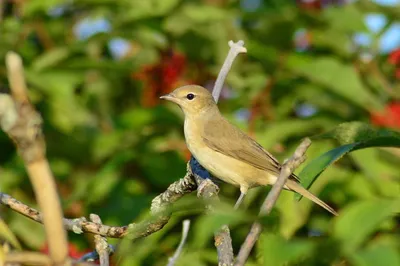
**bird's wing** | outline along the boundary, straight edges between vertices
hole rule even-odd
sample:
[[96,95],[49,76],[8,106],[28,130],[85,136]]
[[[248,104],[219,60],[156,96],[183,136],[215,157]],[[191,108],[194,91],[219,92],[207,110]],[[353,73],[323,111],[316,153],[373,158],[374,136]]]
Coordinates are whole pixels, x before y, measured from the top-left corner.
[[[225,155],[245,162],[257,168],[278,176],[280,172],[281,165],[274,156],[267,151],[259,144],[228,121],[223,118],[221,119],[211,119],[206,122],[204,129],[204,133],[202,137],[205,144],[210,148]],[[298,177],[293,174],[291,178],[299,181]]]

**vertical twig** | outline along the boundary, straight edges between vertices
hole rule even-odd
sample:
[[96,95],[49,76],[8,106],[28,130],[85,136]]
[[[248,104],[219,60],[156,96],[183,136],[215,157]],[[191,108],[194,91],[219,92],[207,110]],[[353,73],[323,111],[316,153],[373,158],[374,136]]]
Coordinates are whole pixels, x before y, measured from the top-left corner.
[[[57,192],[55,182],[47,160],[45,156],[45,142],[41,127],[42,120],[39,114],[35,111],[28,98],[23,71],[22,61],[18,54],[9,51],[6,56],[6,63],[9,81],[14,103],[9,110],[2,110],[6,113],[16,113],[17,115],[13,121],[4,122],[5,115],[1,116],[1,124],[2,128],[10,137],[14,142],[20,155],[23,159],[29,176],[34,188],[36,198],[43,213],[43,221],[46,233],[51,259],[56,264],[61,264],[65,262],[68,254],[66,232],[63,227],[61,206]],[[8,126],[4,127],[5,123]]]
[[181,253],[184,245],[186,242],[186,241],[190,227],[190,220],[184,220],[183,222],[182,233],[182,237],[178,247],[173,256],[169,258],[167,266],[173,266],[175,265],[177,260]]
[[[97,252],[99,256],[100,265],[103,266],[108,266],[109,264],[109,254],[108,245],[106,237],[104,237],[100,235],[95,235],[94,237],[96,253]],[[96,214],[90,214],[90,220],[98,224],[102,224],[101,218]]]
[[216,102],[218,102],[220,94],[224,84],[224,82],[229,72],[236,57],[239,53],[245,53],[248,51],[247,50],[244,46],[244,41],[240,40],[239,41],[235,43],[232,40],[228,42],[230,48],[229,52],[220,71],[216,81],[213,89],[212,94]]
[[[267,215],[270,213],[278,198],[288,178],[299,165],[304,162],[306,158],[305,153],[308,148],[311,144],[311,140],[307,137],[298,147],[293,155],[287,162],[283,164],[279,177],[264,201],[260,210],[260,216]],[[240,266],[244,265],[255,243],[260,235],[262,230],[262,225],[258,222],[254,222],[251,229],[240,249],[238,256],[237,255],[235,266]]]

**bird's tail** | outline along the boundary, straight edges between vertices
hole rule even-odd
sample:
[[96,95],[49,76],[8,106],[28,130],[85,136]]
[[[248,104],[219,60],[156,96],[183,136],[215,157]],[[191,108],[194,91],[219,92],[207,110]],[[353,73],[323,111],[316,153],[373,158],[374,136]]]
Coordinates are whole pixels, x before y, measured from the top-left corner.
[[338,216],[338,213],[332,208],[327,204],[314,195],[295,181],[289,179],[288,181],[287,179],[286,185],[289,189],[294,191],[298,193],[312,201],[325,209],[331,213],[336,216]]

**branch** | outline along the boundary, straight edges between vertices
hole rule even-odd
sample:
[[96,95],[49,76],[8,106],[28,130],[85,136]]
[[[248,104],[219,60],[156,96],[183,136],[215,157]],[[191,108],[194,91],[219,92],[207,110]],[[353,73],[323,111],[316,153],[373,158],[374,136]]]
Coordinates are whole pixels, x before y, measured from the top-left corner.
[[[298,147],[292,157],[284,163],[281,169],[280,174],[276,182],[267,196],[261,207],[259,215],[261,216],[268,215],[271,211],[277,200],[287,180],[298,166],[306,160],[305,152],[311,144],[311,140],[306,137]],[[246,238],[241,247],[238,255],[236,261],[235,266],[240,266],[244,265],[255,243],[260,235],[262,230],[262,226],[259,222],[255,222]]]
[[247,51],[248,50],[244,47],[244,43],[241,39],[236,43],[235,44],[232,40],[228,42],[230,49],[228,54],[220,71],[214,86],[212,94],[216,102],[218,102],[221,91],[228,73],[229,72],[236,57],[239,53],[246,53]]
[[53,176],[46,158],[45,140],[41,128],[42,120],[39,114],[35,111],[28,98],[24,76],[22,61],[18,54],[9,51],[6,56],[6,63],[11,91],[13,99],[2,96],[2,101],[7,103],[7,109],[3,108],[3,113],[0,113],[0,123],[3,129],[14,142],[20,155],[23,159],[33,187],[37,201],[43,213],[43,221],[49,246],[50,257],[54,263],[59,264],[63,263],[67,258],[68,254],[67,243],[67,236],[62,224],[62,211]]
[[184,220],[183,223],[182,233],[182,237],[179,245],[173,256],[169,258],[167,266],[173,266],[175,265],[177,260],[181,253],[184,245],[186,241],[190,226],[190,220]]
[[[135,224],[131,224],[127,226],[110,226],[88,221],[83,217],[75,219],[63,219],[64,228],[67,230],[72,231],[78,234],[85,232],[112,238],[122,238],[128,234],[128,228],[133,230],[132,237],[134,239],[147,236],[163,228],[163,226],[169,221],[169,215],[158,215],[163,213],[167,206],[173,203],[185,195],[195,190],[197,187],[192,175],[191,170],[189,170],[185,177],[171,184],[167,190],[152,200],[151,211],[153,215],[151,221],[145,221]],[[43,223],[42,214],[35,209],[30,207],[8,195],[0,192],[0,203],[21,214],[39,223]]]
[[[95,247],[96,251],[99,256],[100,265],[103,266],[108,266],[109,264],[109,246],[105,237],[99,235],[95,235],[94,237]],[[102,224],[101,218],[96,214],[90,214],[90,219],[94,222],[98,224]]]

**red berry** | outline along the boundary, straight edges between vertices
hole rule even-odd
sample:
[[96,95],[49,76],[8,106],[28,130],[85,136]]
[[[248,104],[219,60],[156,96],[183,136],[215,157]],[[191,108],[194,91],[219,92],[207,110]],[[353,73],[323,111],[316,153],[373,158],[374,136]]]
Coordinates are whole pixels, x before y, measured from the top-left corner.
[[395,50],[390,53],[388,58],[388,62],[392,64],[397,65],[399,64],[400,66],[400,48],[399,48]]
[[371,123],[375,125],[380,126],[400,129],[400,102],[394,102],[389,104],[388,104],[382,112],[378,113],[372,113],[371,116]]

